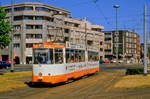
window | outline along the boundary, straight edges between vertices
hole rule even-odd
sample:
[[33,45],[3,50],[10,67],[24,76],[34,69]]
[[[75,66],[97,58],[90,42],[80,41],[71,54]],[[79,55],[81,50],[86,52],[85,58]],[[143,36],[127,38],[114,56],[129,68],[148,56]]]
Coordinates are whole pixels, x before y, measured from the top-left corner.
[[21,25],[15,25],[13,26],[15,31],[20,30],[21,29]]
[[33,43],[26,43],[26,48],[32,48],[33,47]]
[[34,64],[47,64],[49,60],[48,57],[50,56],[48,54],[49,50],[45,48],[42,48],[38,49],[33,49],[33,54],[34,52],[33,56],[34,54]]
[[66,49],[66,62],[69,63],[80,62],[84,62],[85,60],[85,51],[80,50]]
[[42,38],[42,34],[35,34],[35,38],[40,39]]
[[110,38],[105,38],[105,41],[110,41],[112,39]]
[[103,51],[103,48],[100,48],[100,51]]
[[54,18],[45,17],[45,20],[52,22],[54,21]]
[[65,34],[66,33],[69,33],[70,30],[68,29],[64,29]]
[[42,11],[49,12],[51,11],[47,8],[39,7],[36,8],[37,11]]
[[53,12],[52,10],[53,14],[59,14],[59,11],[53,10]]
[[99,59],[98,52],[96,52],[88,51],[88,61],[98,61]]
[[29,10],[33,10],[33,7],[17,7],[13,9],[15,10],[13,11],[18,11]]
[[21,37],[21,35],[19,34],[14,34],[14,38],[16,39],[20,39]]
[[33,16],[24,16],[24,20],[33,20]]
[[26,38],[29,39],[41,39],[42,38],[42,34],[26,34]]
[[100,45],[103,45],[103,42],[101,40]]
[[26,25],[26,29],[33,29],[34,26],[32,25]]
[[60,64],[63,63],[63,50],[59,48],[56,48],[55,51],[55,62],[56,64]]
[[74,27],[79,27],[79,24],[74,24]]
[[14,47],[16,48],[20,47],[20,44],[18,43],[14,43]]
[[4,10],[8,13],[11,12],[11,9],[6,9]]
[[35,20],[44,20],[44,17],[42,16],[35,16]]
[[23,20],[23,16],[14,16],[14,21],[16,21]]
[[35,29],[42,29],[42,25],[35,25]]

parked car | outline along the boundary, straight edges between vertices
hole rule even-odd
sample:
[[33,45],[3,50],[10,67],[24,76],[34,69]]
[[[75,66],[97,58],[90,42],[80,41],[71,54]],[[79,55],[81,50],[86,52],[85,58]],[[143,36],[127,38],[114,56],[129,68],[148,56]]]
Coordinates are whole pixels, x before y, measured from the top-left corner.
[[110,60],[109,59],[105,59],[104,62],[105,63],[110,63]]
[[111,60],[111,63],[117,63],[117,61],[118,60],[115,59]]
[[99,61],[99,64],[105,63],[104,62],[101,58]]
[[[7,60],[5,61],[11,64],[11,60]],[[16,64],[15,60],[14,62],[13,60],[13,64]]]
[[0,69],[5,68],[7,68],[11,66],[11,64],[9,62],[5,61],[0,61]]
[[124,61],[122,60],[118,60],[118,63],[124,63]]

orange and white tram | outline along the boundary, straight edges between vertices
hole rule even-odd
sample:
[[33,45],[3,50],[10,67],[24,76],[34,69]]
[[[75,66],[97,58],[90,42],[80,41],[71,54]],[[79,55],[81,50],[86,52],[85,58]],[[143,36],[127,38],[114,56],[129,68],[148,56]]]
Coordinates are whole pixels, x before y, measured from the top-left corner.
[[56,83],[65,82],[71,79],[75,79],[89,74],[94,74],[94,73],[99,71],[99,64],[98,59],[99,61],[99,55],[98,51],[85,51],[85,47],[83,50],[83,48],[75,47],[77,45],[74,45],[74,47],[69,47],[65,45],[52,43],[50,42],[39,42],[41,43],[34,44],[33,47],[33,71],[32,82],[34,83],[41,82],[54,84]]

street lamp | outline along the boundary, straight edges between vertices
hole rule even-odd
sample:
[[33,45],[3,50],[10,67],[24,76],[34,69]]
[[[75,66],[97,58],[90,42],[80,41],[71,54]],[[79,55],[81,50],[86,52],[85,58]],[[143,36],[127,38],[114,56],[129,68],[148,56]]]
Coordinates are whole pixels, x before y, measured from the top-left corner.
[[119,41],[119,37],[117,36],[119,36],[118,29],[118,13],[117,9],[121,7],[119,5],[115,5],[112,7],[116,9],[116,29],[115,33],[116,43],[115,41],[116,45],[115,44],[116,48],[116,58],[118,61],[118,53],[119,55],[118,51],[119,45],[118,47],[119,43],[118,45]]

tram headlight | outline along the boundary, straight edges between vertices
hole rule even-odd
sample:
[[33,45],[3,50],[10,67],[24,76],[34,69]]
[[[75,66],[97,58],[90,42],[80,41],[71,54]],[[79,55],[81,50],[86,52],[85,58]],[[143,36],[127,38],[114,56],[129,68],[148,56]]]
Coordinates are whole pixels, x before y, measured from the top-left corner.
[[49,76],[52,74],[48,73],[48,77]]
[[42,73],[40,71],[39,76],[42,76]]

